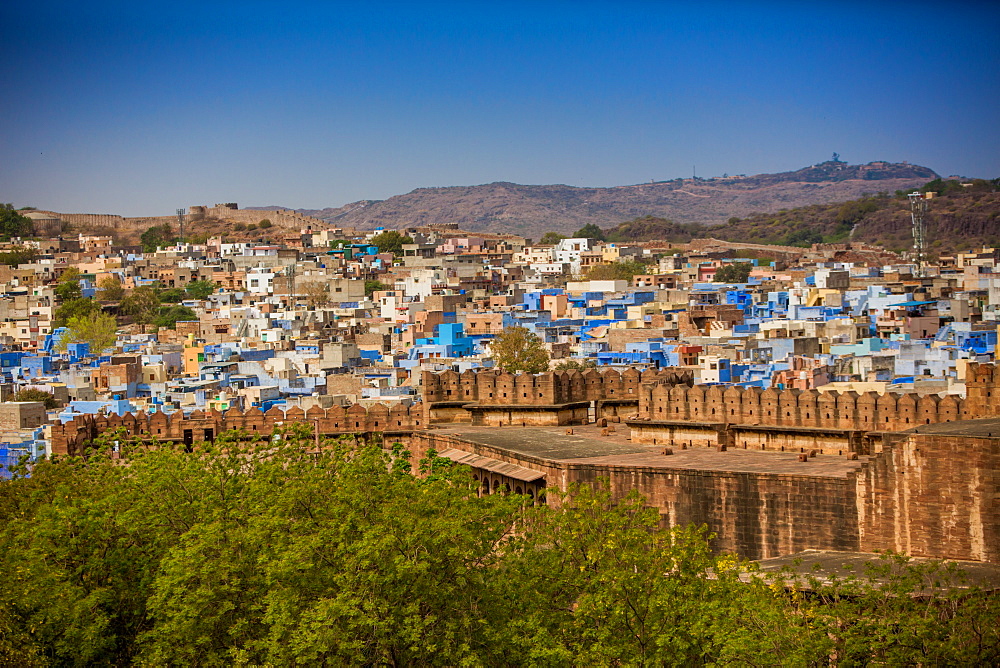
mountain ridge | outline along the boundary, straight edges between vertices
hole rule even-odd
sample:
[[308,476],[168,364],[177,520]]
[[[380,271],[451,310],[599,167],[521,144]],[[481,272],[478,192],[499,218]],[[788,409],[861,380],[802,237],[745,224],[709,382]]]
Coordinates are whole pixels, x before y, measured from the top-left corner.
[[[423,187],[382,200],[360,200],[338,207],[294,210],[341,226],[358,229],[392,228],[453,223],[470,232],[510,232],[536,238],[546,231],[570,233],[590,223],[605,227],[649,215],[684,223],[721,224],[732,218],[810,205],[855,199],[863,195],[919,186],[939,176],[932,169],[913,164],[878,161],[856,166],[835,159],[786,173],[678,179],[605,187],[581,187],[562,184],[526,185],[503,181],[480,185]],[[247,207],[259,210],[279,210],[287,207]]]

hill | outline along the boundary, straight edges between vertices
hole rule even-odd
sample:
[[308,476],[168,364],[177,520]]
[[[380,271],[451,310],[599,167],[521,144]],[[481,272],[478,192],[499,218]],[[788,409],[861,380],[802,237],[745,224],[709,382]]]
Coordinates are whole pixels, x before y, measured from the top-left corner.
[[[903,190],[893,195],[885,193],[832,204],[817,204],[765,214],[755,214],[742,219],[735,217],[723,225],[709,228],[698,224],[685,224],[650,216],[638,218],[605,230],[605,235],[609,240],[628,241],[659,240],[681,242],[708,235],[722,240],[752,243],[807,246],[813,243],[834,243],[848,240],[874,243],[890,249],[902,250],[912,247],[910,205]],[[974,180],[963,184],[958,181],[936,179],[921,186],[921,191],[938,193],[929,203],[925,224],[927,241],[932,252],[962,250],[981,245],[1000,245],[1000,180]]]
[[729,176],[708,179],[694,178],[603,188],[583,188],[564,185],[524,185],[502,182],[473,186],[422,188],[381,201],[364,200],[336,208],[297,211],[349,228],[368,229],[456,223],[460,228],[474,232],[509,232],[537,238],[547,231],[570,233],[590,223],[607,228],[623,221],[649,215],[684,223],[721,224],[734,217],[744,217],[750,214],[853,199],[866,194],[915,187],[937,177],[932,169],[904,163],[873,162],[866,165],[851,165],[838,161],[829,161],[787,173]]

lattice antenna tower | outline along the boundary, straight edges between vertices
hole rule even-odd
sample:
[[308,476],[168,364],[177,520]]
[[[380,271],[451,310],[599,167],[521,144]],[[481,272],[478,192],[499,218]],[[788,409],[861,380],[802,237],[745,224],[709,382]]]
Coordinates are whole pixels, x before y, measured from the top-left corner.
[[911,208],[912,232],[917,269],[917,275],[922,278],[924,267],[925,239],[925,215],[927,211],[927,200],[922,192],[914,192],[908,195]]
[[185,209],[181,208],[177,208],[176,212],[179,228],[179,243],[184,243],[184,223]]

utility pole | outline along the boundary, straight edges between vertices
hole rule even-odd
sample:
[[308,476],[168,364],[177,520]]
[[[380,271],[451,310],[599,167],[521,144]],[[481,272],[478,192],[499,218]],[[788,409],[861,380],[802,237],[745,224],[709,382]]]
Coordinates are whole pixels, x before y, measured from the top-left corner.
[[924,193],[914,192],[908,195],[911,207],[912,233],[916,258],[917,274],[918,277],[923,277],[924,273],[925,231],[924,221],[927,210],[927,199]]

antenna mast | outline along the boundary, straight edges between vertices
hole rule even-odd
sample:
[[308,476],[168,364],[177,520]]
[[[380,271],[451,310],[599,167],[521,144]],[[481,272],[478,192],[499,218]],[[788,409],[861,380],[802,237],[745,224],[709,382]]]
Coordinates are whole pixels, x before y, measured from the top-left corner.
[[914,249],[916,257],[917,273],[917,277],[923,277],[924,269],[925,233],[924,221],[927,210],[927,200],[924,194],[919,192],[912,192],[908,197],[911,207],[912,229],[912,234],[914,242]]
[[184,221],[185,209],[179,207],[176,211],[179,227],[179,243],[184,243]]

